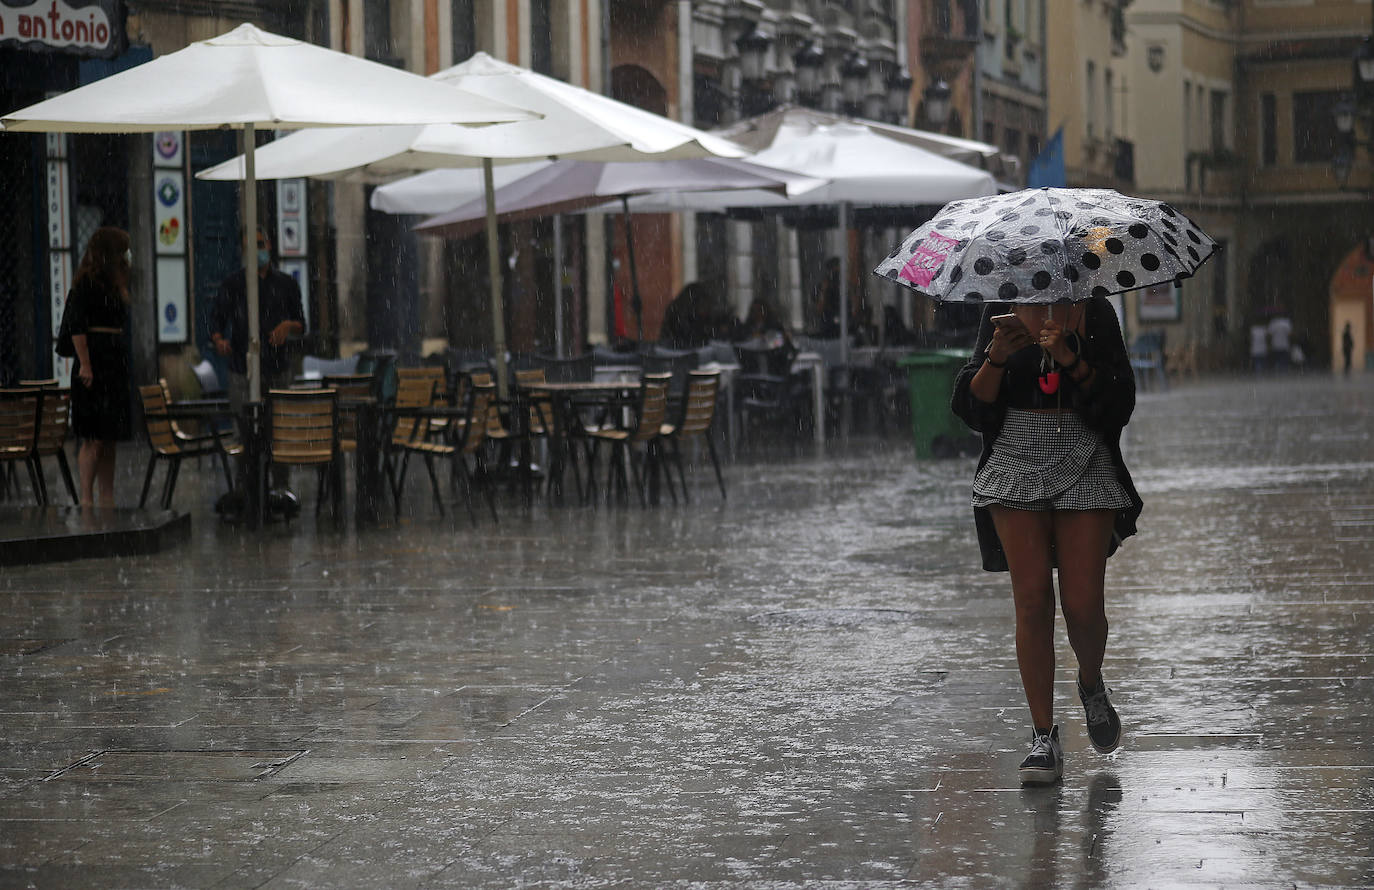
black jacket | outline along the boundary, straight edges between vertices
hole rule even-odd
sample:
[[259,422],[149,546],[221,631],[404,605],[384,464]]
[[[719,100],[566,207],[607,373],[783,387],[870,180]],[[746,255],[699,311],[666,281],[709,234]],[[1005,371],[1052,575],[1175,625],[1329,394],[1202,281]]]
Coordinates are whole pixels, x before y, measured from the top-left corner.
[[[1136,533],[1138,519],[1143,507],[1120,451],[1120,434],[1134,411],[1136,391],[1135,380],[1115,311],[1105,296],[1087,300],[1081,358],[1097,371],[1090,386],[1074,388],[1070,400],[1071,406],[1087,425],[1101,433],[1119,479],[1134,505],[1118,512],[1109,553],[1114,553],[1122,540]],[[990,303],[985,306],[973,355],[957,376],[950,408],[973,430],[982,434],[983,445],[978,467],[982,468],[989,458],[1005,416],[1006,406],[1002,393],[994,403],[983,403],[971,393],[971,382],[984,362],[984,352],[993,335],[992,316],[1012,312],[1012,303]],[[975,521],[984,570],[1007,571],[1007,560],[988,509],[974,507]]]
[[[284,321],[305,322],[301,294],[294,278],[272,267],[259,282],[259,319],[261,350],[261,367],[264,374],[279,373],[290,366],[290,344],[273,348],[267,337],[277,325]],[[229,359],[230,371],[246,375],[248,342],[246,279],[242,270],[224,280],[213,306],[210,327],[227,338],[231,345]]]

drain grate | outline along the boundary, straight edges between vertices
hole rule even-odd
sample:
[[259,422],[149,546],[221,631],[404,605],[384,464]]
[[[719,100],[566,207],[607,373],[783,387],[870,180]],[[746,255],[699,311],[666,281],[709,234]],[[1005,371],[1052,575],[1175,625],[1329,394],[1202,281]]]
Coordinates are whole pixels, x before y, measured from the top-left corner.
[[73,637],[59,639],[0,639],[0,657],[9,656],[30,656],[72,641]]
[[83,781],[139,780],[185,781],[252,781],[274,774],[303,755],[306,750],[164,750],[108,749],[87,756],[49,776],[46,780]]

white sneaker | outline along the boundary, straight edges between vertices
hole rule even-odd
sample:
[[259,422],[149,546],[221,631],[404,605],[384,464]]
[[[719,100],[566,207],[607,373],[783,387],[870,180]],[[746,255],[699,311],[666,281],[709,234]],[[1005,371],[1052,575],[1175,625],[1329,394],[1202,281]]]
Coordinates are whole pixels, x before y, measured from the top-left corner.
[[1059,728],[1057,724],[1047,733],[1034,735],[1030,752],[1018,767],[1022,785],[1047,785],[1054,784],[1062,777],[1063,767],[1063,753],[1059,738]]

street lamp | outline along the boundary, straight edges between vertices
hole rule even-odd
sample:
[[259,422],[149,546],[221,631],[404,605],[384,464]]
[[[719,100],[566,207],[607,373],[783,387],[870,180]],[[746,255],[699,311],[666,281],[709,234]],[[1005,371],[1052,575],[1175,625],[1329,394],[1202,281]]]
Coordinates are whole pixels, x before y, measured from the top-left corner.
[[847,57],[841,69],[842,89],[846,115],[857,116],[860,112],[865,94],[870,64],[865,57],[856,52]]
[[1353,135],[1355,128],[1355,120],[1358,108],[1350,96],[1343,96],[1332,108],[1332,113],[1337,131],[1343,136]]
[[804,105],[813,105],[819,101],[821,90],[821,73],[825,58],[825,52],[813,41],[809,41],[794,54],[793,59],[796,72],[796,84],[799,100]]
[[907,124],[907,115],[910,92],[914,81],[911,75],[904,69],[897,69],[889,78],[886,83],[887,91],[886,97],[888,114],[896,124],[903,125]]
[[766,54],[773,41],[772,35],[752,24],[749,29],[734,42],[739,53],[741,77],[746,81],[755,82],[763,80],[766,75]]
[[951,109],[951,99],[952,91],[949,85],[942,78],[938,78],[925,88],[922,95],[925,120],[938,130],[942,130],[948,121]]
[[1355,87],[1357,99],[1363,102],[1374,96],[1374,37],[1366,36],[1362,41],[1353,58],[1353,80]]

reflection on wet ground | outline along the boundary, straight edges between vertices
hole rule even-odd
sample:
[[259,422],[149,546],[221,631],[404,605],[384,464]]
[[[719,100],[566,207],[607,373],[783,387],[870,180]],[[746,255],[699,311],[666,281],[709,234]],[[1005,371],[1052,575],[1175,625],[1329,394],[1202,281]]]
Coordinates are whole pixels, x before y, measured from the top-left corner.
[[192,542],[171,553],[5,570],[0,579],[0,887],[502,887],[536,885],[853,886],[1366,886],[1374,883],[1374,768],[1370,639],[1374,623],[1374,380],[1217,381],[1143,398],[1124,446],[1147,506],[1140,530],[1109,567],[1113,640],[1105,671],[1127,724],[1127,743],[1114,757],[1096,756],[1086,744],[1062,630],[1059,699],[1069,765],[1062,786],[1023,791],[1015,780],[1028,729],[1013,655],[1006,577],[979,572],[967,501],[971,460],[914,464],[906,442],[859,442],[832,456],[761,457],[730,469],[730,502],[721,505],[705,472],[692,507],[605,509],[505,507],[499,526],[433,518],[424,489],[412,491],[412,514],[396,529],[336,532],[308,518],[259,536],[217,525],[208,510],[213,469],[184,472],[178,503],[196,505]]

